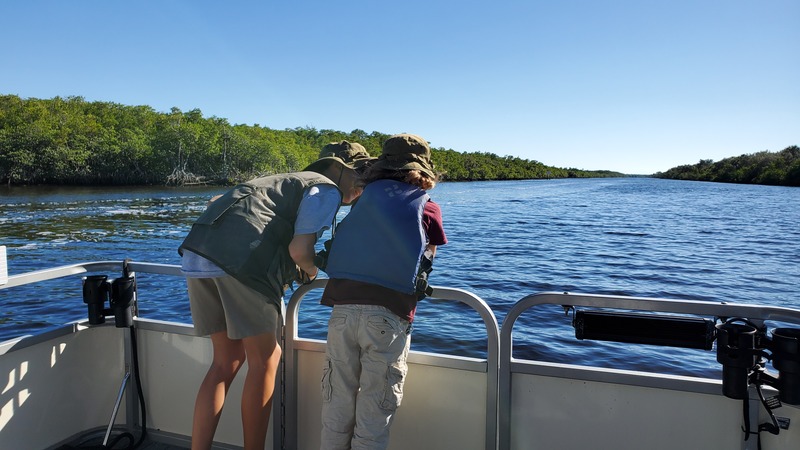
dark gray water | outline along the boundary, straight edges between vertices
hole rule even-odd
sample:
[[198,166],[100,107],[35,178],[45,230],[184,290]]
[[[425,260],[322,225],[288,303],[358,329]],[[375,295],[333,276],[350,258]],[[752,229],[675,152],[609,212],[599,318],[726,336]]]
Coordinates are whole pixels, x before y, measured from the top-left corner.
[[[441,183],[430,194],[442,207],[449,244],[439,249],[432,284],[467,289],[487,301],[501,323],[508,309],[523,296],[542,291],[562,291],[765,304],[788,307],[800,307],[800,189],[632,178],[608,179],[457,183]],[[179,264],[176,248],[210,196],[222,192],[222,188],[175,189],[159,188],[91,189],[0,188],[0,245],[7,245],[10,275],[49,267],[87,261],[132,259],[138,261]],[[690,375],[714,375],[719,367],[711,352],[578,341],[561,307],[522,314],[514,331],[515,356]],[[0,291],[0,340],[36,332],[86,315],[78,279],[49,282],[37,288],[18,288]],[[482,357],[487,342],[479,317],[464,306],[429,299],[420,304],[412,345],[415,349]],[[177,278],[140,277],[140,307],[142,316],[190,323],[184,283]],[[301,336],[323,339],[328,310],[315,304],[313,295],[302,307]]]

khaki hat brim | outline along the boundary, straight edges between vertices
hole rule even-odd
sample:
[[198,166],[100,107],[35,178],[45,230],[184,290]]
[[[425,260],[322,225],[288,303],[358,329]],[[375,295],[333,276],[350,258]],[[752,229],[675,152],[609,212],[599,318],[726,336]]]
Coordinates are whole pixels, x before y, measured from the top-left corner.
[[436,177],[434,173],[430,168],[426,167],[418,162],[408,162],[400,166],[395,165],[384,159],[377,159],[371,166],[380,169],[390,171],[399,171],[418,170],[431,178],[435,179]]
[[331,157],[326,157],[320,158],[310,164],[302,170],[307,171],[322,172],[332,165],[336,165],[351,169],[355,169],[354,165],[345,163],[343,160],[337,157],[329,156]]

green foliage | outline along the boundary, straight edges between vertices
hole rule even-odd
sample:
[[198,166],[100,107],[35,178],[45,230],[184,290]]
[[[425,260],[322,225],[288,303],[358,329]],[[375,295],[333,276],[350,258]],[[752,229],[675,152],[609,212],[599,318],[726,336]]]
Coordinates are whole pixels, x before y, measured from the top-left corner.
[[700,160],[697,164],[679,166],[662,173],[657,173],[654,177],[670,179],[750,184],[756,184],[790,186],[800,186],[800,148],[796,146],[790,146],[779,152],[763,151],[724,159],[716,163],[711,160]]
[[[80,97],[44,99],[22,99],[13,95],[0,95],[0,182],[7,184],[37,184],[108,185],[220,183],[229,184],[263,175],[301,170],[317,158],[321,148],[328,143],[344,140],[361,143],[374,157],[380,154],[382,144],[390,135],[357,129],[348,133],[334,130],[317,130],[309,127],[281,130],[254,125],[231,124],[225,119],[214,117],[204,118],[199,108],[184,112],[174,107],[167,113],[160,113],[147,106],[128,106],[105,102],[88,102]],[[554,168],[535,161],[486,153],[460,153],[452,149],[432,148],[432,157],[444,180],[454,181],[625,176],[616,172]],[[793,168],[796,179],[800,174],[800,166]]]

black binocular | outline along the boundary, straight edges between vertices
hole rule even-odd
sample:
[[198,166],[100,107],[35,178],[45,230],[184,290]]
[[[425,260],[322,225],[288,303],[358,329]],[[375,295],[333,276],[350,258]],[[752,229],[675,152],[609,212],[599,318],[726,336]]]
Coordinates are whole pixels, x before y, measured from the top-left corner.
[[[135,300],[135,278],[131,276],[125,276],[108,281],[107,275],[94,275],[83,278],[83,301],[87,304],[89,324],[94,325],[104,324],[106,316],[114,316],[116,328],[125,328],[133,325],[133,307]],[[111,308],[105,307],[107,300]]]
[[[775,328],[769,337],[766,331],[743,319],[732,319],[716,325],[717,343],[717,361],[723,365],[722,383],[723,395],[733,399],[748,399],[748,388],[750,384],[766,384],[778,390],[778,399],[786,404],[800,405],[800,328]],[[770,360],[773,366],[778,372],[777,377],[765,372],[765,360]]]

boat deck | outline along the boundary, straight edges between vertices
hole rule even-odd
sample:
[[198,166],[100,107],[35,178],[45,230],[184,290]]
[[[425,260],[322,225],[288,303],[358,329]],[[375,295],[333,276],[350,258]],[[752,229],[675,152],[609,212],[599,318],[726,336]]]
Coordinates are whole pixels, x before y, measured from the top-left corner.
[[149,441],[145,441],[139,448],[143,450],[189,450],[189,447],[177,446],[156,442]]
[[[190,446],[186,446],[170,444],[153,440],[153,439],[148,438],[136,449],[143,450],[189,450]],[[90,441],[82,440],[81,442],[69,444],[55,448],[55,450],[67,450],[91,448],[101,448],[102,439],[95,440],[88,440]],[[122,441],[122,445],[126,445],[126,441]]]
[[137,449],[144,450],[188,450],[191,448],[188,446],[181,446],[163,443],[164,442],[157,442],[150,439],[146,439]]

